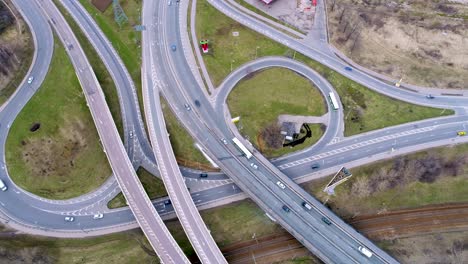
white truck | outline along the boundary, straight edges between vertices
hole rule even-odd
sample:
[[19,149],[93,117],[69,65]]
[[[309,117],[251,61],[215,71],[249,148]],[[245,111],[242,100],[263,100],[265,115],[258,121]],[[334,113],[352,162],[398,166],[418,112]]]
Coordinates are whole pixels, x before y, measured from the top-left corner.
[[361,253],[367,257],[369,258],[372,257],[373,253],[369,250],[366,248],[362,246],[359,246],[358,249],[360,252]]

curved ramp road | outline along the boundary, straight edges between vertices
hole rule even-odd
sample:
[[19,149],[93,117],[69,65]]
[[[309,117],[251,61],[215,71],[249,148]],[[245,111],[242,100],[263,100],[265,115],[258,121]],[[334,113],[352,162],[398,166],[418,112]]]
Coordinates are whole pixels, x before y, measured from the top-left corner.
[[313,59],[338,72],[342,75],[382,94],[411,103],[428,106],[444,108],[453,108],[454,105],[462,107],[468,105],[468,97],[439,96],[434,100],[427,99],[425,95],[402,89],[397,89],[393,86],[377,79],[359,70],[348,71],[344,69],[348,64],[338,59],[327,50],[323,51],[314,47],[310,47],[304,44],[302,40],[296,39],[274,28],[255,18],[251,17],[236,9],[224,1],[220,0],[207,0],[211,5],[229,17],[249,28],[269,38],[301,53]]
[[75,69],[96,126],[99,135],[105,151],[118,182],[127,201],[139,224],[153,248],[163,263],[190,263],[171,235],[153,206],[135,172],[125,150],[105,100],[104,95],[91,67],[77,39],[61,14],[51,0],[36,0],[44,12],[50,19],[55,21],[54,27],[62,42],[66,48],[70,58]]

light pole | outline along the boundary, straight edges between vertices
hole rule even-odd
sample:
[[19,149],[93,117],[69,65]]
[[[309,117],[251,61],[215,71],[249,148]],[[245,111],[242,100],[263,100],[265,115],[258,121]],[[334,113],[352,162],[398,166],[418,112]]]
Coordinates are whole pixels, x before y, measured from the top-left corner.
[[260,47],[258,46],[256,46],[255,59],[257,58],[257,54],[258,50]]
[[236,60],[231,60],[231,73],[233,69],[233,64],[235,61]]

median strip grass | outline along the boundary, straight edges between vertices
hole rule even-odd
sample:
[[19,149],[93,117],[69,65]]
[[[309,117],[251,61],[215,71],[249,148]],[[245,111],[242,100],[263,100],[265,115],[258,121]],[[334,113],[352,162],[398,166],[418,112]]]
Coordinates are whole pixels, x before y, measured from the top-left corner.
[[63,47],[57,39],[55,39],[53,58],[47,75],[41,87],[25,106],[12,124],[6,143],[6,164],[12,180],[22,188],[40,196],[53,199],[65,199],[74,197],[91,191],[102,184],[111,174],[110,166],[104,153],[88,107],[72,65]]
[[[156,199],[162,197],[167,196],[167,192],[163,183],[162,180],[152,175],[147,171],[142,168],[137,169],[137,174],[144,188],[150,199]],[[108,208],[112,209],[126,206],[126,200],[122,193],[120,193],[108,203]]]
[[[216,85],[220,84],[223,79],[234,69],[247,62],[257,57],[272,55],[285,56],[297,59],[317,71],[327,79],[339,93],[344,107],[345,115],[345,137],[381,128],[424,119],[441,116],[451,115],[454,111],[418,106],[390,98],[375,92],[341,75],[319,63],[289,49],[251,30],[229,18],[214,8],[205,0],[198,0],[197,5],[197,16],[196,25],[198,38],[211,40],[210,45],[213,54],[204,56],[206,66],[211,77]],[[232,32],[240,32],[237,37],[233,36]],[[279,80],[282,76],[277,76],[274,80]]]
[[182,125],[177,118],[170,108],[167,102],[164,98],[161,98],[161,103],[167,129],[169,134],[171,145],[175,154],[178,164],[184,166],[198,169],[203,170],[213,171],[214,169],[208,161],[203,155],[198,148],[195,147],[193,138],[190,135]]
[[313,137],[307,139],[304,143],[292,148],[289,147],[276,149],[270,148],[262,143],[260,134],[263,129],[270,124],[276,123],[279,115],[283,114],[309,116],[321,116],[326,113],[324,100],[320,92],[313,84],[303,77],[287,69],[281,68],[271,68],[253,74],[243,79],[233,90],[227,100],[232,117],[239,116],[241,117],[238,127],[241,133],[247,137],[256,147],[266,155],[271,157],[284,154],[307,147],[315,143],[323,133],[320,128],[320,125],[311,126],[313,129]]

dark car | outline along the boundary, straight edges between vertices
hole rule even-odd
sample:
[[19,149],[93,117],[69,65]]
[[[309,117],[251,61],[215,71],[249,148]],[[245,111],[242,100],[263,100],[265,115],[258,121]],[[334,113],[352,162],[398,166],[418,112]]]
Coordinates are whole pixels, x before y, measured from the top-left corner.
[[164,203],[164,205],[171,205],[172,201],[171,203],[171,200],[167,199],[169,200],[165,200]]
[[209,175],[205,173],[201,173],[200,176],[202,178],[207,178],[208,176]]
[[320,168],[320,164],[318,163],[314,163],[316,164],[312,164],[311,168],[313,169],[317,169]]
[[172,51],[176,51],[176,45],[172,44],[174,45],[171,45],[171,47]]
[[430,94],[425,96],[427,97],[425,98],[429,99],[433,99],[436,98],[432,95]]
[[322,219],[322,221],[328,225],[331,225],[332,224],[330,220],[328,218],[324,217],[320,218]]
[[343,68],[348,71],[352,71],[352,68],[347,66],[348,67]]
[[199,100],[195,100],[194,102],[197,107],[200,107],[201,105],[200,101]]
[[290,209],[285,205],[283,205],[282,208],[285,212],[289,213],[290,211]]

